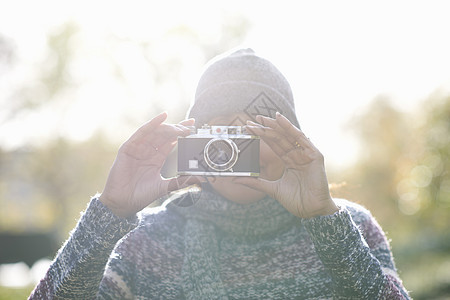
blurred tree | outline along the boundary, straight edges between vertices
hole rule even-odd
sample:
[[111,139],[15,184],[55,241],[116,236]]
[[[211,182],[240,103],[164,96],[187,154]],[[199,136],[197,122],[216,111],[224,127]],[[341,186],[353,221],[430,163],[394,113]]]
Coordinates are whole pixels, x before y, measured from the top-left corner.
[[101,190],[116,153],[116,146],[111,145],[102,135],[98,134],[87,141],[82,143],[71,142],[64,139],[58,139],[39,148],[17,150],[13,152],[3,152],[0,173],[0,205],[2,209],[0,213],[0,231],[15,233],[28,232],[44,232],[53,231],[60,241],[66,237],[67,233],[74,225],[79,216],[79,212],[83,210],[92,195]]
[[337,189],[337,196],[344,196],[369,208],[392,240],[393,250],[406,287],[416,292],[413,296],[417,299],[428,299],[442,293],[448,296],[449,284],[446,280],[450,274],[449,270],[440,266],[450,265],[450,235],[449,231],[450,209],[449,175],[450,127],[450,96],[435,93],[425,100],[417,112],[402,112],[394,108],[388,96],[378,96],[360,117],[354,119],[349,125],[357,135],[361,146],[361,155],[354,165],[339,174],[333,174],[333,181],[345,180],[348,184],[342,189]]
[[7,68],[14,64],[16,58],[15,55],[15,47],[14,42],[10,39],[0,34],[0,77],[5,73],[6,73]]
[[348,126],[357,135],[360,145],[360,156],[350,168],[341,174],[340,180],[344,180],[348,183],[346,188],[351,190],[346,194],[354,201],[361,203],[375,212],[382,223],[395,219],[399,213],[396,203],[397,196],[396,185],[398,180],[397,167],[398,159],[404,155],[412,144],[412,129],[408,125],[405,115],[391,106],[388,96],[378,96],[362,114],[351,121]]
[[69,100],[64,97],[58,97],[65,91],[76,86],[71,77],[69,69],[73,54],[76,50],[71,42],[72,37],[78,32],[78,28],[74,23],[68,22],[59,27],[58,30],[48,36],[47,43],[47,54],[43,61],[26,77],[27,81],[18,86],[8,97],[5,108],[8,113],[1,117],[0,122],[7,122],[13,119],[22,117],[28,112],[49,104],[50,102],[58,100],[63,101]]
[[[406,191],[407,195],[412,195],[416,197],[419,206],[418,215],[421,225],[442,233],[449,234],[450,206],[450,163],[449,159],[450,155],[450,95],[444,96],[437,94],[429,98],[425,103],[423,120],[418,129],[418,134],[421,138],[417,140],[418,145],[417,150],[414,154],[416,155],[415,162],[408,167],[403,183],[404,186],[399,186],[399,190],[404,187]],[[411,200],[407,196],[407,201]]]
[[[185,115],[193,96],[191,90],[194,86],[197,78],[186,78],[186,69],[195,69],[199,70],[212,58],[222,53],[227,50],[240,45],[244,40],[250,28],[250,23],[244,16],[225,16],[220,29],[216,34],[214,38],[210,37],[206,38],[187,25],[178,25],[171,28],[164,34],[161,40],[140,42],[139,47],[154,75],[153,80],[156,87],[155,93],[159,99],[155,97],[152,102],[151,111],[150,115],[154,115],[164,110],[170,109],[169,121],[176,122],[184,119]],[[172,101],[157,101],[165,98],[164,94],[170,91],[169,95],[176,91],[177,98],[175,110],[168,107],[166,102]],[[120,76],[124,74],[122,66],[117,65],[116,67]],[[192,66],[193,61],[197,66]],[[162,51],[166,55],[160,55]],[[158,57],[163,59],[154,59]]]
[[436,92],[424,102],[414,127],[414,135],[415,139],[408,152],[401,161],[400,180],[397,185],[398,203],[400,210],[409,217],[407,223],[408,227],[398,232],[404,237],[398,244],[394,244],[399,254],[398,263],[403,269],[405,273],[404,280],[410,282],[411,286],[416,290],[415,299],[442,299],[450,297],[450,267],[450,190],[449,186],[450,178],[449,170],[450,140],[450,96]]
[[[249,23],[244,17],[224,17],[223,25],[212,39],[201,35],[188,26],[177,26],[167,31],[160,39],[143,42],[116,36],[112,32],[105,36],[99,36],[93,48],[86,47],[84,32],[74,22],[67,22],[55,28],[47,37],[47,47],[44,51],[44,58],[32,66],[26,66],[30,71],[21,82],[8,91],[1,101],[0,124],[22,120],[33,114],[50,111],[56,120],[57,127],[63,127],[71,108],[77,101],[82,87],[89,86],[97,74],[102,74],[110,85],[104,85],[105,89],[116,87],[114,91],[125,91],[123,102],[127,108],[115,122],[120,127],[130,128],[130,132],[151,116],[163,110],[170,110],[172,123],[183,119],[193,94],[187,86],[195,83],[196,79],[188,78],[190,69],[200,69],[207,60],[223,51],[240,44],[248,31]],[[0,146],[0,232],[24,237],[28,233],[50,233],[56,237],[59,244],[64,240],[79,218],[79,213],[85,208],[90,196],[101,191],[117,151],[119,141],[112,140],[100,131],[81,142],[71,141],[56,128],[48,134],[49,138],[44,143],[23,145],[14,150],[5,150]],[[9,71],[5,66],[14,66],[14,40],[9,40],[0,36],[0,76],[7,76]],[[133,80],[144,69],[152,74],[144,94],[138,96],[145,101],[139,102]],[[122,50],[131,48],[131,54],[143,59],[144,64],[136,63],[140,68],[129,67],[130,60],[123,59],[129,52]],[[99,66],[104,69],[98,73],[89,74]],[[175,100],[174,109],[166,99]],[[80,122],[90,122],[85,118],[79,118]],[[26,251],[35,252],[32,246]],[[101,111],[108,115],[108,108]],[[4,295],[0,286],[0,298]],[[87,95],[91,98],[100,95]]]
[[[89,72],[91,59],[104,59],[112,66],[105,75],[114,77],[129,90],[133,90],[132,78],[136,75],[127,68],[128,60],[123,60],[124,54],[121,50],[130,49],[148,63],[141,68],[149,69],[152,76],[149,86],[163,87],[146,92],[151,94],[140,107],[123,112],[123,117],[116,122],[121,126],[130,127],[130,133],[150,116],[168,108],[165,100],[156,98],[166,92],[177,91],[177,106],[170,121],[178,121],[183,119],[192,95],[187,92],[185,70],[193,60],[199,69],[212,56],[241,43],[249,27],[247,20],[242,17],[224,17],[223,25],[216,34],[218,38],[213,40],[205,39],[189,26],[177,26],[170,29],[158,39],[145,42],[118,37],[112,33],[104,37],[99,37],[100,49],[89,48],[82,56],[78,55],[83,33],[76,23],[68,22],[57,27],[48,35],[47,44],[43,59],[35,65],[32,74],[12,92],[4,108],[7,117],[0,115],[0,123],[5,123],[26,118],[29,112],[35,113],[46,109],[63,125],[71,104],[76,100],[76,91],[91,77],[76,77],[81,72]],[[118,140],[111,141],[100,132],[84,142],[74,142],[59,134],[49,134],[48,142],[37,145],[29,144],[12,151],[0,150],[0,231],[14,232],[43,231],[55,229],[60,239],[64,238],[77,220],[79,213],[85,206],[90,196],[101,190],[118,147]],[[0,38],[0,65],[12,60],[13,41]],[[131,107],[135,106],[136,102],[123,99]],[[80,119],[80,123],[89,121]]]
[[[408,288],[425,293],[440,284],[436,278],[448,278],[449,255],[450,183],[449,173],[450,97],[434,93],[417,113],[405,113],[393,108],[387,95],[378,97],[364,113],[350,124],[361,141],[361,156],[354,165],[334,176],[333,181],[345,180],[347,184],[346,197],[367,206],[378,219],[393,241],[394,253],[398,253],[397,261]],[[0,231],[18,232],[55,230],[60,240],[65,239],[91,196],[101,190],[118,147],[99,132],[83,142],[74,142],[57,135],[46,144],[21,148],[15,151],[0,150]],[[220,30],[212,37],[204,37],[188,26],[175,26],[158,39],[145,42],[128,39],[112,35],[98,42],[104,46],[100,54],[111,66],[112,76],[127,89],[133,91],[133,79],[127,67],[129,60],[121,60],[123,48],[132,48],[131,53],[143,58],[142,68],[151,70],[149,85],[156,88],[149,90],[142,107],[128,112],[117,123],[130,125],[130,131],[151,115],[163,110],[172,110],[171,121],[177,121],[183,118],[192,96],[187,84],[194,84],[196,79],[187,78],[185,70],[193,64],[201,66],[210,58],[241,43],[251,26],[244,17],[224,17]],[[13,92],[0,116],[0,123],[24,117],[26,113],[56,103],[66,104],[73,101],[73,92],[85,83],[78,81],[73,69],[78,51],[77,37],[83,34],[76,24],[68,22],[48,36],[46,57],[36,67],[31,80],[26,81]],[[0,67],[14,63],[14,42],[0,36]],[[54,109],[54,116],[64,120],[65,104]],[[172,109],[165,99],[176,98],[176,109]],[[129,106],[137,106],[136,102],[124,99]],[[143,115],[135,115],[138,110]]]

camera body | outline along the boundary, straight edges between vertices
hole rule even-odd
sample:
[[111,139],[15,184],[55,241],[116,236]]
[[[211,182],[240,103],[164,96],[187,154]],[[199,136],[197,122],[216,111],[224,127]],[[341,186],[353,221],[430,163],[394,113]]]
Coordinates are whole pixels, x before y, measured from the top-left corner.
[[247,134],[242,126],[213,126],[205,125],[195,132],[195,128],[190,136],[178,137],[178,175],[215,176],[249,176],[258,177],[260,172],[259,160],[260,154],[260,139],[258,136]]

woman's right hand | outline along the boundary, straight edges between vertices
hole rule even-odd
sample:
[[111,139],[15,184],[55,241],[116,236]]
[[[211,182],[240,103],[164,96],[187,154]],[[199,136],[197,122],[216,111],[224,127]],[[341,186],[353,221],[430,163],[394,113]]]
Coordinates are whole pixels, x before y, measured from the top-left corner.
[[154,201],[170,192],[202,181],[202,178],[189,176],[172,178],[167,179],[162,177],[160,172],[164,162],[169,154],[175,146],[178,136],[185,136],[190,134],[190,130],[185,126],[190,126],[194,125],[195,119],[189,119],[177,124],[169,124],[163,123],[167,117],[167,113],[163,112],[139,128],[120,148],[109,174],[104,190],[99,199],[105,205],[116,215],[120,217],[129,217],[140,211]]

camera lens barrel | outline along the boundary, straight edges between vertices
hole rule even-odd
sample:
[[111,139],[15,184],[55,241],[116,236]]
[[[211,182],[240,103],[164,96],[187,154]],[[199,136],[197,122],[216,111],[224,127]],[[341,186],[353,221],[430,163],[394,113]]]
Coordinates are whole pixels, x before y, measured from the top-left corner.
[[204,159],[208,166],[212,169],[218,171],[225,171],[229,170],[234,166],[238,159],[238,155],[239,151],[238,147],[231,139],[225,138],[214,138],[209,141],[206,145],[204,149]]

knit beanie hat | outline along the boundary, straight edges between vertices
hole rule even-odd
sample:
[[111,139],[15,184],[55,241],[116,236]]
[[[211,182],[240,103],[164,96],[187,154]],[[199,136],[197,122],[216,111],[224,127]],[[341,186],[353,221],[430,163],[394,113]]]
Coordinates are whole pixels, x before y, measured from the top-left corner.
[[188,117],[195,117],[197,128],[207,123],[214,117],[238,113],[245,113],[250,120],[254,120],[257,114],[274,118],[277,111],[287,117],[295,126],[300,127],[295,112],[295,107],[291,88],[287,80],[275,66],[267,60],[256,55],[252,49],[242,49],[226,56],[214,59],[200,78],[197,88],[194,102],[188,113]]

